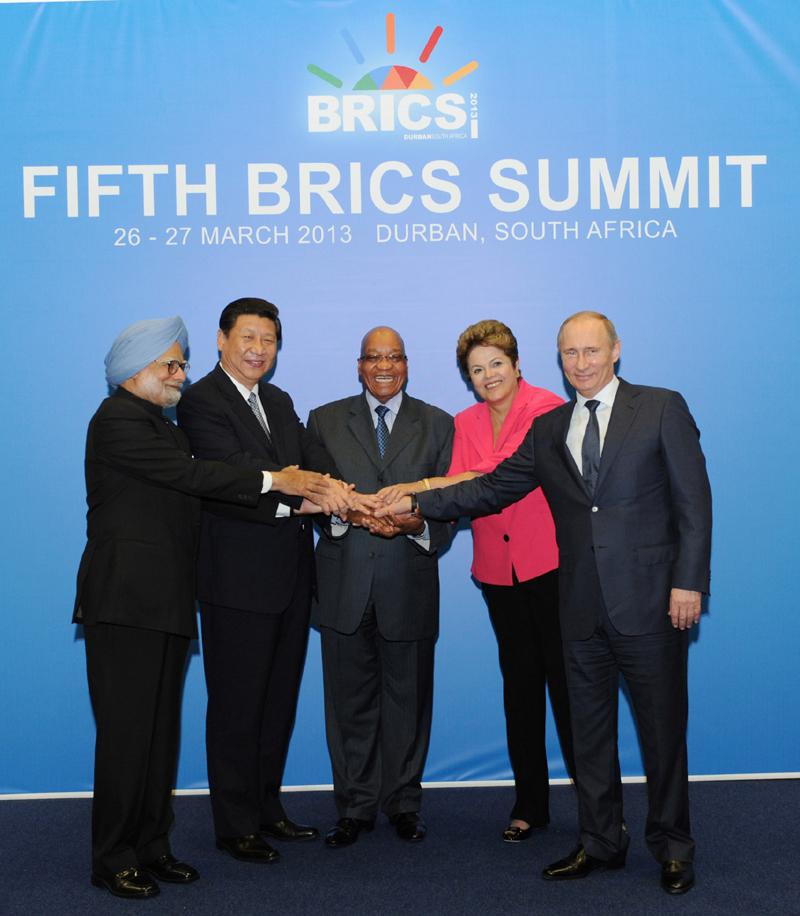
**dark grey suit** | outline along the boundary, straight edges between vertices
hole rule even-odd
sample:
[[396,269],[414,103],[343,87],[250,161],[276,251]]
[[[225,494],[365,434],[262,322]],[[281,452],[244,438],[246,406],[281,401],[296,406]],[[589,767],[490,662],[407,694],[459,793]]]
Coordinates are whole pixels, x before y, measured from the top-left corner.
[[575,401],[538,417],[520,448],[489,475],[443,490],[419,495],[420,513],[437,519],[497,511],[540,485],[552,510],[559,548],[560,608],[574,738],[582,842],[588,854],[607,860],[624,853],[629,842],[623,819],[617,743],[618,675],[622,672],[631,692],[648,780],[649,812],[645,838],[657,861],[692,861],[695,847],[689,834],[688,773],[685,736],[688,706],[686,682],[687,632],[673,629],[668,613],[672,587],[708,593],[711,531],[711,495],[697,429],[682,396],[669,390],[630,385],[620,380],[605,440],[595,494],[590,496],[565,442]]
[[[328,743],[333,767],[335,798],[339,816],[373,820],[381,808],[387,815],[418,810],[421,797],[420,783],[429,742],[432,703],[433,651],[438,629],[438,550],[449,539],[448,525],[431,522],[429,550],[403,535],[390,539],[370,535],[365,529],[351,528],[343,538],[321,537],[317,547],[318,598],[311,617],[321,629]],[[450,462],[454,429],[452,417],[438,409],[404,394],[383,458],[379,454],[376,432],[364,393],[312,410],[307,427],[320,438],[347,482],[354,483],[358,492],[373,493],[386,485],[446,474]]]

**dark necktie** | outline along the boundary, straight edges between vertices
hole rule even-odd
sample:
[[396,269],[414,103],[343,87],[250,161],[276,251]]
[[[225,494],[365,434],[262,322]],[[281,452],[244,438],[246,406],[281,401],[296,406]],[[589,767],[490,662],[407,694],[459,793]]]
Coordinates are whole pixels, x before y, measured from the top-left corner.
[[582,476],[591,495],[595,493],[600,463],[600,441],[599,426],[596,411],[601,402],[595,400],[587,400],[585,406],[589,409],[590,413],[581,449],[582,465]]
[[259,408],[256,394],[253,390],[248,399],[248,403],[252,410],[265,434],[270,445],[272,445],[272,438],[268,428]]
[[375,410],[379,417],[376,429],[379,450],[382,458],[384,457],[385,451],[389,436],[389,430],[384,416],[390,411],[385,405],[378,405]]

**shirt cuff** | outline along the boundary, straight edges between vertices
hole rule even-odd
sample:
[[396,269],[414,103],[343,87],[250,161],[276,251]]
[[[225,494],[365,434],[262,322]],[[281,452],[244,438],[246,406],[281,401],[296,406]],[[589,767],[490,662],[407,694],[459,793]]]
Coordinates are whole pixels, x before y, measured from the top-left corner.
[[271,473],[267,471],[262,471],[263,476],[263,480],[261,493],[263,494],[268,492],[272,489],[273,479]]
[[426,519],[423,532],[418,535],[408,535],[409,539],[416,541],[420,546],[426,550],[430,550],[430,536],[428,523]]

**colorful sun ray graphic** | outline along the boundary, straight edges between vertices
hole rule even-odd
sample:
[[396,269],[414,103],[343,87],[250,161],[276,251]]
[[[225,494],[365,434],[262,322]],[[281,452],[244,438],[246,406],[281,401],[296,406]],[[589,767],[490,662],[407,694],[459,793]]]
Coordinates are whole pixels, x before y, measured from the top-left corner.
[[[373,69],[360,78],[352,88],[359,91],[390,90],[431,90],[435,88],[429,79],[413,67],[397,65],[389,65]],[[445,77],[442,81],[444,87],[448,87],[478,69],[478,61],[472,61]],[[419,57],[419,61],[424,64],[428,61],[444,31],[441,26],[437,26],[430,35]],[[389,12],[386,16],[386,52],[391,55],[395,54],[396,47],[395,28],[395,15]],[[343,28],[340,34],[353,57],[359,65],[364,64],[365,58],[349,30]],[[341,88],[344,84],[341,79],[314,64],[308,64],[307,70],[314,75],[337,88]]]

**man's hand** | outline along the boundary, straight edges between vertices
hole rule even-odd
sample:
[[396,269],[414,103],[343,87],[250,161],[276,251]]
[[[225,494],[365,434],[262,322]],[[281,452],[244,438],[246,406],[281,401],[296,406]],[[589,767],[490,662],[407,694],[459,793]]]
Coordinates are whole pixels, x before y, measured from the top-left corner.
[[271,490],[280,492],[286,495],[295,496],[300,496],[306,499],[312,499],[315,495],[325,492],[325,479],[322,474],[310,471],[300,470],[298,465],[292,465],[276,472],[272,472],[272,485]]
[[309,500],[304,498],[300,508],[293,510],[293,515],[307,515],[318,514],[323,511],[321,507],[315,503]]
[[409,516],[411,511],[411,500],[410,496],[403,496],[393,503],[375,511],[375,517],[380,519],[389,516]]
[[672,588],[670,598],[670,607],[669,614],[674,628],[686,629],[699,622],[701,614],[702,598],[701,592]]
[[[361,516],[372,515],[373,511],[382,505],[382,501],[374,495],[367,495],[359,493],[353,490],[350,494],[353,504],[353,508],[345,515],[341,515],[342,520],[357,525],[361,525]],[[353,521],[353,518],[357,513],[359,517],[359,521]]]
[[425,520],[413,515],[398,516],[393,514],[377,518],[366,518],[362,524],[369,529],[371,534],[391,538],[400,535],[406,535],[414,537],[421,535],[425,529]]
[[322,479],[322,488],[311,497],[312,501],[318,504],[326,515],[335,515],[345,520],[347,515],[355,506],[351,493],[353,486],[325,475]]

